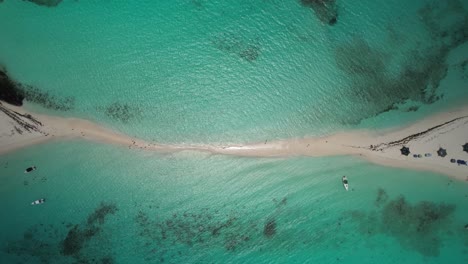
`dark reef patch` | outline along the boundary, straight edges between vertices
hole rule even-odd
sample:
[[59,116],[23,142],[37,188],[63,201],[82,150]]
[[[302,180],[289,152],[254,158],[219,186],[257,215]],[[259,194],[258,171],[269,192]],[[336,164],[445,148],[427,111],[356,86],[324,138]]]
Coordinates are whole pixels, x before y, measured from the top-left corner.
[[[141,210],[136,214],[135,221],[138,227],[138,236],[142,238],[142,242],[147,261],[160,261],[162,258],[169,262],[174,258],[167,252],[174,252],[176,248],[182,250],[178,255],[178,261],[173,263],[183,263],[185,257],[190,257],[190,252],[187,256],[184,254],[193,250],[205,250],[209,248],[223,249],[228,252],[238,252],[254,247],[268,250],[273,237],[277,236],[277,220],[281,219],[281,215],[287,202],[287,197],[279,200],[273,199],[275,205],[267,211],[259,213],[259,211],[251,212],[232,210],[225,212],[220,209],[213,209],[204,208],[192,211],[174,212],[169,217],[161,218],[156,215],[152,216]],[[252,213],[253,217],[249,214]]]
[[239,56],[243,59],[247,61],[255,61],[258,57],[260,55],[260,51],[258,46],[251,45],[247,45],[244,49],[239,52]]
[[345,214],[358,223],[359,229],[361,233],[369,235],[380,233],[386,234],[395,238],[400,244],[404,248],[415,251],[426,257],[435,257],[439,255],[440,248],[442,245],[442,236],[449,232],[448,228],[451,222],[455,207],[454,205],[424,201],[414,204],[410,203],[402,196],[387,201],[388,195],[382,188],[377,191],[376,204],[380,210],[367,212],[361,211],[350,211]]
[[99,207],[91,214],[88,216],[87,223],[89,225],[99,224],[101,225],[105,223],[105,218],[110,214],[114,215],[117,211],[118,210],[116,205],[115,204],[111,204],[101,203]]
[[17,106],[22,106],[22,102],[24,98],[24,95],[17,83],[10,79],[6,71],[1,69],[0,70],[0,100],[4,101],[10,104]]
[[[155,247],[149,251],[156,252],[159,245],[160,249],[164,245],[184,245],[188,247],[195,247],[215,245],[222,246],[227,250],[233,251],[244,243],[249,241],[249,237],[259,230],[251,225],[244,226],[242,222],[236,217],[232,216],[224,216],[217,213],[206,210],[196,213],[191,213],[187,212],[181,213],[174,213],[170,219],[151,220],[148,215],[141,211],[137,215],[135,220],[140,228],[139,236],[149,239],[151,245]],[[167,257],[160,251],[157,258],[162,258]]]
[[264,228],[263,233],[265,237],[269,238],[273,237],[276,233],[276,221],[273,219],[269,220],[268,220],[264,226]]
[[61,0],[24,0],[22,1],[26,1],[34,3],[41,6],[54,7],[61,3],[63,1]]
[[389,71],[385,62],[391,60],[384,53],[376,49],[372,49],[363,39],[356,38],[350,42],[338,47],[335,51],[335,57],[338,67],[350,77],[351,86],[343,92],[350,98],[362,105],[365,116],[354,119],[348,116],[344,123],[357,124],[363,119],[375,116],[388,111],[398,109],[398,105],[410,100],[424,104],[430,104],[439,100],[442,96],[437,94],[437,89],[441,80],[446,76],[448,68],[444,60],[448,54],[449,49],[433,49],[422,54],[416,50],[407,55],[413,58],[405,62],[402,66],[402,70],[398,76],[393,76]]
[[100,231],[97,227],[92,227],[88,229],[83,229],[85,230],[80,229],[79,225],[76,225],[68,231],[67,235],[63,241],[62,244],[61,254],[66,256],[79,254],[84,244]]
[[387,202],[389,197],[387,193],[384,189],[380,188],[378,190],[377,196],[375,202],[375,204],[378,208]]
[[261,53],[260,45],[258,39],[251,40],[240,37],[233,34],[221,34],[217,36],[211,41],[213,46],[219,50],[229,54],[234,54],[238,56],[244,60],[250,62],[257,60]]
[[[9,241],[3,249],[5,253],[18,256],[25,260],[32,258],[34,258],[40,261],[40,263],[51,263],[51,260],[58,258],[60,256],[57,249],[57,245],[49,241],[54,240],[56,241],[60,238],[55,234],[59,231],[57,229],[49,227],[44,228],[39,225],[35,225],[24,232],[23,238],[15,241]],[[28,263],[27,261],[22,263]]]
[[336,0],[300,0],[301,4],[304,6],[309,7],[313,9],[318,19],[323,23],[325,23],[329,25],[334,25],[337,23],[338,13],[338,8],[336,2]]
[[40,90],[37,88],[29,86],[23,86],[23,92],[26,99],[31,102],[36,103],[48,109],[60,111],[68,111],[74,109],[75,101],[74,97],[64,97],[62,98]]
[[103,109],[103,113],[104,112],[106,116],[115,120],[119,121],[123,123],[127,123],[131,121],[141,117],[142,112],[139,108],[131,106],[125,103],[123,103],[115,102],[108,106],[104,108]]
[[[406,102],[410,101],[422,104],[431,104],[444,97],[437,90],[441,81],[447,76],[448,66],[446,60],[451,50],[466,42],[468,38],[468,13],[457,0],[430,3],[419,11],[419,16],[427,31],[431,45],[422,44],[415,48],[404,51],[404,59],[397,61],[399,70],[396,74],[388,64],[396,59],[380,49],[372,47],[362,38],[356,37],[349,41],[341,44],[335,48],[335,60],[339,69],[349,77],[350,84],[343,92],[345,96],[355,102],[358,107],[362,108],[360,116],[345,115],[342,122],[349,124],[358,124],[364,119],[373,117],[385,112],[401,108]],[[406,111],[416,111],[415,107],[406,109]]]
[[111,249],[110,245],[106,243],[107,239],[104,225],[106,216],[110,214],[114,214],[118,209],[115,205],[103,203],[89,215],[84,223],[80,224],[75,224],[63,222],[58,226],[39,224],[33,226],[25,231],[21,239],[14,241],[10,241],[3,250],[8,254],[16,255],[26,263],[33,263],[32,259],[38,260],[42,263],[70,263],[70,259],[74,263],[100,264],[105,263],[115,263],[111,255],[110,257]]
[[10,78],[5,70],[0,70],[0,99],[10,104],[18,106],[22,106],[24,99],[31,102],[36,103],[48,109],[56,110],[61,111],[67,111],[73,109],[75,101],[73,97],[60,97],[53,95],[48,92],[41,91],[37,88],[30,86],[21,84],[15,81]]
[[383,208],[382,215],[382,223],[384,228],[384,232],[393,236],[399,241],[402,246],[416,251],[425,256],[438,256],[441,245],[441,240],[439,234],[448,222],[455,209],[454,205],[438,204],[426,201],[413,205],[410,204],[401,196],[391,201]]

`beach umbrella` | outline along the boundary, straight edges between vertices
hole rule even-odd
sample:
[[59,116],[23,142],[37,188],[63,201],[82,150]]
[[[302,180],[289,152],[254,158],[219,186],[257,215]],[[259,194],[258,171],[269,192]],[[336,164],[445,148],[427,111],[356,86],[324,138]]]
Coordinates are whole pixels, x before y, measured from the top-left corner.
[[408,156],[410,153],[410,151],[408,147],[402,147],[400,150],[402,155]]
[[440,148],[439,149],[437,152],[438,156],[443,157],[444,157],[448,154],[447,153],[446,149]]
[[468,143],[467,143],[463,145],[463,151],[468,152]]

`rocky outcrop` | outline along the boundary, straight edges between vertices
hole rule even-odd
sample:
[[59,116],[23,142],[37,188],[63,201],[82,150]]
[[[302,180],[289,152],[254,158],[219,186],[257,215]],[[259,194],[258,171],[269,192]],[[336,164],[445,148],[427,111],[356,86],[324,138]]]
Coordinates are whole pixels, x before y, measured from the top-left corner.
[[21,106],[24,98],[24,94],[20,87],[17,83],[10,79],[6,72],[6,71],[0,69],[0,100],[16,106]]

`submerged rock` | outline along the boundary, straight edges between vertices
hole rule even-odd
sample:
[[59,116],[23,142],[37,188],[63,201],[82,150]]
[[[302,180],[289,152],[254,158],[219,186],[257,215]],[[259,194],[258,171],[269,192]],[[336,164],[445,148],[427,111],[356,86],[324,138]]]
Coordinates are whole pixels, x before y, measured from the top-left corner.
[[24,98],[24,94],[17,83],[10,79],[6,71],[0,69],[0,100],[16,106],[22,106]]
[[26,1],[34,3],[41,6],[54,7],[61,3],[63,1],[61,0],[24,0],[22,1]]
[[336,0],[300,0],[302,5],[312,8],[320,21],[329,25],[335,25],[337,22],[338,13],[337,9]]
[[269,238],[273,237],[276,233],[276,222],[273,218],[272,220],[270,220],[265,224],[263,234],[268,238]]

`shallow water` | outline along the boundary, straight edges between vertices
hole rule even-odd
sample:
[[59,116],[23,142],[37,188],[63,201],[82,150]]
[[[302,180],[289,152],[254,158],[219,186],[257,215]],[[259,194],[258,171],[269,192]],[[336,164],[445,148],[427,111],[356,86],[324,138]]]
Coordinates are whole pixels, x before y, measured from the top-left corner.
[[[113,259],[111,263],[147,263],[158,262],[173,263],[315,263],[438,263],[442,262],[462,263],[468,259],[468,234],[463,227],[468,216],[468,185],[464,182],[456,182],[438,175],[379,167],[360,160],[344,157],[326,158],[256,159],[215,156],[189,152],[167,155],[163,155],[83,142],[69,142],[42,145],[1,157],[2,197],[9,200],[1,205],[3,215],[0,227],[2,251],[0,257],[2,263],[73,263],[78,260],[98,263],[105,258]],[[345,192],[340,181],[343,173],[349,176],[351,191]],[[22,169],[33,162],[39,169],[31,174],[23,174]],[[43,196],[48,201],[40,206],[31,206],[30,202]],[[64,156],[73,157],[62,162]]]
[[467,1],[445,1],[439,4],[421,1],[337,1],[338,22],[332,26],[321,23],[313,9],[296,1],[237,1],[233,3],[200,0],[123,2],[63,1],[58,6],[49,8],[22,1],[6,1],[0,5],[0,33],[3,37],[0,47],[0,62],[17,81],[34,87],[29,100],[34,101],[46,93],[54,108],[68,110],[43,109],[36,105],[28,105],[34,110],[69,116],[78,116],[97,121],[127,133],[163,142],[241,142],[322,134],[344,129],[386,127],[404,124],[462,102],[467,98],[464,35]]
[[[52,8],[28,2],[8,0],[0,3],[0,63],[16,81],[29,86],[27,108],[39,112],[90,119],[131,135],[161,142],[192,143],[236,143],[315,135],[356,128],[384,128],[404,125],[428,115],[464,103],[468,97],[465,40],[468,1],[444,1],[440,4],[423,1],[336,1],[337,21],[333,26],[325,23],[331,16],[322,9],[301,5],[299,1],[216,1],[194,0],[162,1],[62,1]],[[439,175],[380,167],[349,157],[270,159],[239,158],[188,152],[165,155],[79,141],[51,143],[0,156],[0,197],[5,202],[0,205],[0,263],[448,263],[468,263],[468,233],[463,228],[468,218],[468,185]],[[351,190],[345,193],[341,184],[341,175],[349,176]],[[40,198],[48,199],[44,205],[31,207],[30,202]],[[23,169],[34,164],[39,170],[25,175]]]

